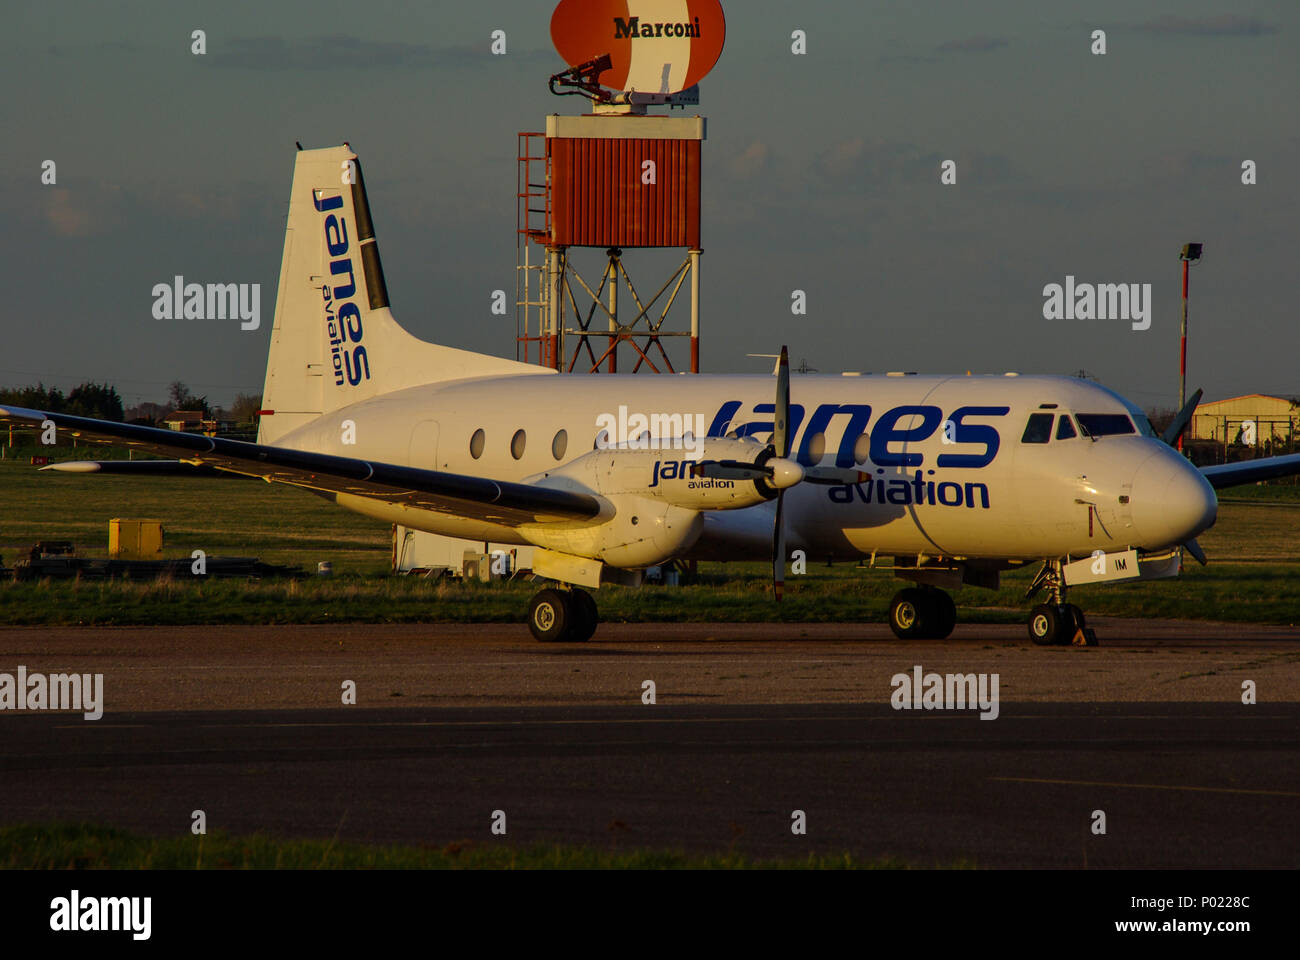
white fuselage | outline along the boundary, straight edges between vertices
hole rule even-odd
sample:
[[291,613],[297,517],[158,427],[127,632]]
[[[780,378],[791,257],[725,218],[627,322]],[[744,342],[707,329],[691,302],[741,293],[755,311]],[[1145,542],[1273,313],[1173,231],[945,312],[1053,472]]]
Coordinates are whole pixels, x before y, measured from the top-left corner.
[[[855,558],[880,554],[1022,559],[1076,555],[1134,547],[1156,549],[1183,543],[1213,523],[1217,504],[1212,488],[1193,466],[1154,435],[1138,408],[1099,385],[1062,376],[792,376],[790,457],[806,465],[854,467],[868,475],[866,482],[833,486],[799,483],[785,497],[787,543],[818,558]],[[712,375],[653,376],[529,375],[446,381],[397,391],[342,407],[283,436],[282,446],[462,474],[578,486],[556,474],[593,449],[604,425],[632,423],[632,436],[609,436],[609,442],[636,441],[645,428],[652,444],[704,429],[707,436],[749,435],[766,444],[772,432],[773,377]],[[734,559],[766,557],[771,544],[772,505],[706,512],[703,533],[685,555]],[[338,503],[371,516],[438,533],[497,542],[529,543],[528,531],[339,495]],[[660,457],[635,458],[647,491],[688,454],[666,448]],[[1078,415],[1128,418],[1132,432],[1091,437],[1080,431]],[[1041,442],[1025,442],[1031,415],[1039,417],[1029,434]]]

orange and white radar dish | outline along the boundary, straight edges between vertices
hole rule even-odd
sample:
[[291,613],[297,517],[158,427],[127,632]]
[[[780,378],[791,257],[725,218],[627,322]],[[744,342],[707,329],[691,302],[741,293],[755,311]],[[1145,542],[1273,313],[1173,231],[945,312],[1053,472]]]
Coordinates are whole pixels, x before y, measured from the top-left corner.
[[694,86],[715,65],[720,56],[725,38],[725,20],[719,0],[561,0],[551,18],[551,37],[558,52],[572,68],[609,53],[613,66],[600,75],[600,85],[617,90],[645,93],[674,94]]

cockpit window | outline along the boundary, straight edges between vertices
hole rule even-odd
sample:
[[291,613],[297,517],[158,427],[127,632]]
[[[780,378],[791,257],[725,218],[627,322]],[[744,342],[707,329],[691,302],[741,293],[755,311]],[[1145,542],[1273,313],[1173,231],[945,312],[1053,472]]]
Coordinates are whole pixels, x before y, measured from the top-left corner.
[[1149,437],[1156,437],[1157,435],[1145,414],[1138,413],[1133,416],[1139,434]]
[[1056,440],[1062,440],[1074,438],[1078,435],[1068,415],[1062,415],[1059,417],[1056,435]]
[[1094,438],[1113,435],[1135,434],[1134,424],[1126,414],[1075,414],[1081,430],[1086,436]]
[[1047,444],[1050,440],[1054,415],[1049,413],[1035,413],[1030,415],[1026,428],[1022,437],[1022,443]]

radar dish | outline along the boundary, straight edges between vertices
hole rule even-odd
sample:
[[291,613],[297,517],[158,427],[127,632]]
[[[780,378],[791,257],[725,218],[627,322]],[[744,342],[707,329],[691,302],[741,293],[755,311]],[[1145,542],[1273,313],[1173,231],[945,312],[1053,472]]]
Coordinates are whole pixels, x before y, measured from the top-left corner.
[[561,0],[551,18],[551,36],[556,49],[571,67],[579,67],[608,54],[612,64],[599,75],[599,84],[614,90],[673,95],[694,86],[717,63],[725,41],[725,20],[719,0]]

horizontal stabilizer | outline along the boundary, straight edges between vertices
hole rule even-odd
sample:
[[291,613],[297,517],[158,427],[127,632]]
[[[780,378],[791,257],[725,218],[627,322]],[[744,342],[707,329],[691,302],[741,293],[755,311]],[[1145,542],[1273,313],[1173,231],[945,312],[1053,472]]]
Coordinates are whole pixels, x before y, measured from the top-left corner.
[[208,465],[195,464],[179,460],[109,460],[105,461],[68,461],[50,464],[39,469],[70,473],[92,473],[158,476],[238,476],[234,474],[221,472]]

